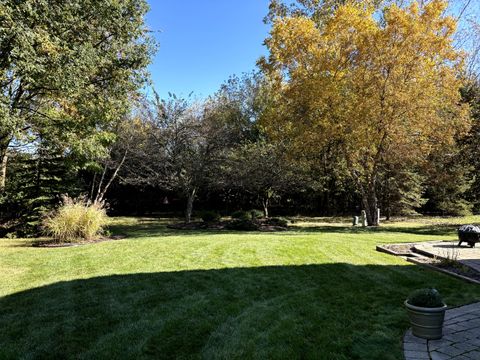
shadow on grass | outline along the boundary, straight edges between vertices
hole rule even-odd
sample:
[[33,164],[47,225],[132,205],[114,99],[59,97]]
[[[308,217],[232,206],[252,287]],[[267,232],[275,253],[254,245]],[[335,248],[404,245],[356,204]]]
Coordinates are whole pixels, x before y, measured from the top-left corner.
[[105,359],[270,359],[401,359],[401,338],[408,325],[402,303],[409,292],[416,288],[434,286],[444,294],[448,303],[452,305],[472,301],[480,297],[480,288],[448,277],[413,266],[357,266],[339,263],[335,264],[223,269],[109,276],[58,283],[13,294],[0,299],[0,358],[82,359],[86,358]]
[[472,248],[466,245],[459,246],[458,243],[458,241],[453,241],[452,243],[448,244],[435,244],[431,246],[434,248],[452,249],[456,250],[464,248],[466,249],[470,249]]

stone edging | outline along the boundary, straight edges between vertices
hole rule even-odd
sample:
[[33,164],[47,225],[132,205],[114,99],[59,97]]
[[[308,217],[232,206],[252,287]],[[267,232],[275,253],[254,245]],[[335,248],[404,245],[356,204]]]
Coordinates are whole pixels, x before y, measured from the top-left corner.
[[408,257],[408,258],[404,259],[408,262],[423,266],[430,269],[455,277],[459,279],[479,285],[480,285],[480,281],[452,272],[448,270],[444,269],[428,264],[424,263],[413,258]]

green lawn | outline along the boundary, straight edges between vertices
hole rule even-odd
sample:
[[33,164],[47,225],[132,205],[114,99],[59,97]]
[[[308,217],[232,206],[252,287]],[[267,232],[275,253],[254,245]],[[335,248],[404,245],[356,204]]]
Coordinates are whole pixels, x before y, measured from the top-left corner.
[[449,305],[458,305],[480,300],[480,288],[375,251],[375,244],[446,239],[455,239],[454,223],[480,222],[480,217],[464,219],[426,219],[421,222],[403,222],[387,224],[378,229],[354,229],[345,224],[327,222],[321,219],[298,223],[297,228],[282,233],[200,232],[181,232],[165,229],[165,221],[150,219],[116,219],[112,232],[127,234],[127,239],[69,248],[31,248],[28,240],[0,240],[0,359],[140,359],[144,358],[211,359],[402,359],[401,338],[409,324],[401,304],[410,291],[418,287],[434,286],[443,293]]

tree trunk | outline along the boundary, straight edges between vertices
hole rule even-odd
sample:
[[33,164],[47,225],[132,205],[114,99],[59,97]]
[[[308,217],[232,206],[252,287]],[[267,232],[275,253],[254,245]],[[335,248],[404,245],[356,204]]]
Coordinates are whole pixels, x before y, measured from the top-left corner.
[[362,192],[362,201],[364,209],[366,213],[368,226],[379,226],[378,209],[378,201],[375,189],[375,185],[373,183],[366,188],[369,190]]
[[92,180],[92,184],[90,192],[89,200],[93,202],[94,200],[94,194],[96,182],[97,173],[95,172]]
[[93,199],[93,203],[97,203],[100,195],[103,184],[103,182],[105,178],[107,170],[107,164],[105,164],[104,167],[101,178],[100,179],[98,186],[97,192],[95,198]]
[[196,193],[196,188],[192,188],[194,189],[188,193],[186,210],[185,213],[185,221],[188,223],[192,222],[191,221],[191,217],[193,209],[193,205]]
[[269,213],[268,209],[269,205],[269,199],[267,196],[262,202],[263,207],[264,217],[267,218],[269,217]]
[[101,189],[102,183],[106,172],[107,166],[106,164],[105,166],[105,170],[102,176],[101,182],[100,182],[97,194],[95,201],[95,203],[99,203],[103,202],[106,193],[110,186],[117,176],[119,171],[123,165],[127,156],[128,150],[125,150],[124,154],[120,162],[115,169],[114,172],[107,183],[103,189]]
[[5,191],[6,181],[7,172],[8,152],[8,146],[0,148],[0,194],[4,192]]

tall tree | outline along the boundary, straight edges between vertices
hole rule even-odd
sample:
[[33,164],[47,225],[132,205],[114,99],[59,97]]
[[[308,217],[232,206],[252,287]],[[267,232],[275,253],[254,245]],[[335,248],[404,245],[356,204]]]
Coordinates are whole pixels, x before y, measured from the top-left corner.
[[146,102],[144,109],[144,119],[145,125],[148,129],[148,135],[142,144],[136,144],[142,148],[131,161],[127,161],[122,178],[126,183],[143,186],[152,186],[179,193],[185,200],[185,222],[190,222],[195,200],[201,190],[214,181],[220,165],[226,155],[224,151],[235,138],[232,127],[226,125],[222,116],[215,104],[209,101],[205,102],[191,102],[187,99],[178,98],[174,95],[168,100],[163,100],[155,93],[155,99]]
[[366,211],[369,225],[378,226],[378,204],[379,176],[386,164],[407,164],[412,167],[428,160],[428,155],[443,144],[451,144],[458,133],[466,131],[470,124],[466,109],[459,105],[462,63],[461,54],[452,47],[452,35],[455,30],[455,20],[442,15],[446,7],[446,2],[434,0],[422,7],[415,2],[405,9],[392,5],[385,8],[382,19],[374,16],[374,8],[350,4],[338,7],[321,28],[312,20],[303,16],[276,18],[270,37],[266,41],[271,56],[259,62],[267,74],[276,80],[279,92],[278,103],[263,120],[267,130],[272,136],[293,139],[293,148],[306,152],[317,152],[333,139],[337,140],[350,175],[361,193],[363,206]]
[[267,24],[273,22],[278,18],[291,17],[296,17],[300,16],[309,18],[317,24],[317,26],[321,26],[338,8],[349,3],[352,3],[364,6],[379,7],[386,0],[296,0],[292,1],[278,0],[270,0],[269,11],[264,20]]
[[108,146],[106,155],[94,160],[89,164],[88,169],[93,171],[93,175],[90,186],[89,197],[90,201],[94,203],[102,203],[105,199],[108,191],[112,185],[117,179],[122,170],[125,163],[133,163],[142,161],[141,157],[143,156],[142,147],[148,135],[149,128],[141,120],[138,116],[132,114],[119,121],[110,131],[115,134],[115,140]]
[[33,0],[21,1],[8,0],[0,2],[0,193],[5,187],[9,148],[25,141],[34,141],[40,133],[59,136],[67,143],[70,151],[97,152],[106,139],[100,131],[104,125],[116,120],[127,105],[128,93],[138,88],[144,77],[144,70],[149,60],[153,46],[144,22],[144,16],[148,8],[145,0],[67,0],[63,1],[49,0]]

